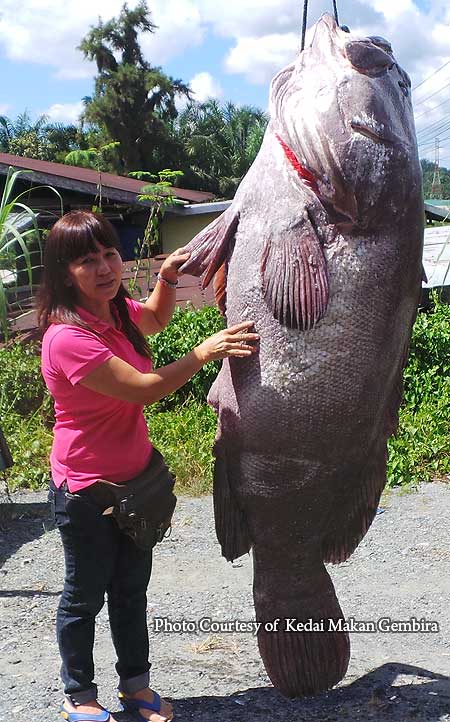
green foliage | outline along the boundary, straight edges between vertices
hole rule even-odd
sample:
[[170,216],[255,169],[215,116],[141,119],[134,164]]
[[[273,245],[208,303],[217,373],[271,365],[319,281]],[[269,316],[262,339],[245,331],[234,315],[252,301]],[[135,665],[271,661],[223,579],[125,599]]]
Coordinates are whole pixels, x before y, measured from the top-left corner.
[[132,277],[129,281],[128,289],[133,296],[136,289],[141,296],[145,295],[137,282],[140,271],[145,268],[146,274],[146,292],[150,287],[151,275],[151,256],[162,252],[160,233],[160,227],[166,211],[169,207],[183,203],[174,196],[173,183],[184,174],[177,170],[164,169],[156,175],[145,171],[137,171],[128,173],[131,177],[152,182],[142,187],[141,192],[137,197],[140,202],[150,202],[151,206],[143,238],[138,240],[135,251],[136,263]]
[[[187,354],[207,337],[221,330],[224,326],[224,322],[217,309],[212,307],[205,307],[199,310],[189,309],[183,310],[176,308],[171,322],[167,328],[150,338],[154,367],[156,368],[167,365]],[[160,408],[175,409],[178,404],[182,403],[191,396],[195,397],[199,402],[205,402],[207,394],[220,368],[220,362],[209,362],[186,385],[160,402]]]
[[193,398],[171,411],[155,413],[152,406],[145,409],[151,438],[156,447],[163,453],[170,468],[175,473],[177,480],[176,491],[189,494],[198,495],[211,492],[213,464],[212,448],[217,424],[217,418],[213,411],[206,405],[194,399]]
[[85,149],[77,149],[70,152],[65,156],[64,161],[65,164],[97,170],[99,173],[104,172],[114,172],[115,165],[117,164],[117,149],[121,143],[114,141],[103,144],[98,147],[92,147]]
[[266,114],[259,109],[248,106],[239,107],[230,102],[222,105],[213,99],[202,103],[191,102],[179,115],[174,125],[174,131],[182,142],[184,151],[187,157],[187,165],[184,169],[188,187],[199,188],[210,191],[223,197],[233,197],[241,180],[252,164],[260,148],[268,120]]
[[[0,268],[11,271],[10,275],[14,280],[21,264],[26,269],[30,294],[33,280],[33,262],[30,246],[38,246],[40,257],[40,238],[36,215],[32,209],[23,202],[23,196],[29,196],[28,189],[14,197],[14,189],[16,181],[26,171],[19,171],[9,167],[0,201]],[[5,339],[8,339],[9,327],[8,312],[12,304],[12,299],[17,296],[18,285],[15,280],[6,287],[4,279],[0,274],[0,331]],[[43,187],[48,188],[58,196],[61,202],[61,214],[62,212],[62,200],[60,194],[54,189],[47,186],[36,186],[33,191],[38,190]],[[20,308],[20,301],[16,302],[16,310]]]
[[433,297],[434,306],[430,312],[418,314],[414,328],[408,364],[404,373],[404,402],[400,412],[400,425],[397,435],[389,440],[389,458],[388,471],[389,485],[415,485],[421,481],[428,481],[450,473],[450,456],[448,452],[448,437],[450,425],[450,306],[440,302],[435,293]]
[[[432,183],[434,172],[434,163],[422,158],[421,162],[423,177],[423,190],[425,199],[430,199],[433,197],[432,190]],[[441,185],[442,191],[440,196],[444,199],[450,199],[450,170],[446,168],[440,167]]]
[[52,432],[43,422],[39,410],[28,417],[12,412],[0,416],[3,431],[14,461],[13,467],[7,471],[8,486],[10,490],[21,488],[35,490],[46,486],[49,478],[49,456],[52,443]]
[[0,116],[0,151],[23,157],[41,160],[61,162],[66,154],[84,142],[84,134],[82,130],[73,125],[67,125],[60,123],[48,123],[48,117],[42,114],[34,123],[26,110],[14,120],[5,116]]
[[41,406],[47,394],[40,369],[40,358],[38,349],[34,344],[22,345],[17,343],[9,347],[0,348],[0,414],[2,418],[8,414],[13,413],[23,416],[27,416],[37,411]]
[[[434,295],[434,307],[430,312],[419,314],[414,330],[409,362],[405,372],[405,400],[400,411],[400,425],[397,435],[389,441],[389,459],[388,470],[389,486],[411,486],[450,474],[450,456],[448,452],[448,431],[450,427],[450,306],[444,305]],[[52,402],[40,376],[40,360],[35,347],[16,345],[0,350],[0,421],[16,464],[8,471],[11,487],[37,488],[48,479],[48,459],[51,443]],[[152,440],[166,457],[177,477],[178,492],[198,494],[211,490],[213,460],[211,451],[216,427],[216,416],[205,404],[206,394],[216,375],[219,363],[208,365],[183,388],[157,405],[146,407],[145,412]],[[151,339],[155,369],[179,358],[208,336],[223,327],[223,320],[215,308],[204,308],[198,311],[177,309],[169,327]]]
[[85,57],[96,62],[98,71],[95,83],[95,91],[92,97],[87,99],[83,119],[101,129],[108,138],[119,141],[122,166],[127,172],[147,166],[155,171],[171,163],[173,156],[168,157],[166,153],[175,144],[166,124],[178,115],[175,103],[177,96],[189,97],[189,89],[185,84],[166,75],[160,68],[151,66],[144,58],[138,39],[138,33],[154,32],[156,26],[150,21],[150,12],[145,1],[141,0],[134,9],[129,9],[125,3],[118,17],[104,23],[100,20],[96,27],[92,27],[79,46]]

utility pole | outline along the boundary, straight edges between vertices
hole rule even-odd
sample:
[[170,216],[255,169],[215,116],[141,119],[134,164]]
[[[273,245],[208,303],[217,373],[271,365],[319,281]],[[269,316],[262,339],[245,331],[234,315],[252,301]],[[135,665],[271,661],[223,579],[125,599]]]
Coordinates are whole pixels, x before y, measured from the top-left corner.
[[440,171],[440,161],[439,157],[440,153],[440,142],[437,137],[435,140],[435,160],[434,171],[431,190],[431,197],[434,199],[442,199],[442,189]]

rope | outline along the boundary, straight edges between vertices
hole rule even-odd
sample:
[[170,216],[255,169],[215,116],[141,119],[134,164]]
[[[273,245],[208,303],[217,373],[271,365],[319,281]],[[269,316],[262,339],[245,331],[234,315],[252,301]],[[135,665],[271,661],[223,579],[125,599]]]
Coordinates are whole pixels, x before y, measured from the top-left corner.
[[337,24],[339,27],[339,21],[338,16],[337,5],[336,0],[333,0],[333,4],[334,16]]
[[302,38],[301,51],[303,52],[305,45],[305,41],[307,22],[308,4],[308,0],[304,0],[303,17]]

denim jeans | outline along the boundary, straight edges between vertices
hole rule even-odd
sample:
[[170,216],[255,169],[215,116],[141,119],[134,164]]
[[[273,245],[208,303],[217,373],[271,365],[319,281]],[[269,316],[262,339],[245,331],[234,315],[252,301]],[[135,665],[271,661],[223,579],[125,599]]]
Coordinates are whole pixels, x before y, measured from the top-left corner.
[[97,688],[94,682],[93,654],[95,619],[102,607],[107,594],[110,629],[117,656],[116,670],[119,676],[119,689],[128,695],[148,686],[150,664],[148,660],[149,650],[146,614],[147,603],[146,592],[151,573],[152,557],[151,550],[142,552],[128,536],[120,531],[114,519],[109,516],[102,516],[101,511],[90,499],[88,489],[76,494],[68,494],[65,484],[58,490],[51,481],[49,496],[63,544],[65,559],[65,582],[57,613],[57,637],[62,660],[61,675],[66,696],[75,704],[82,704],[97,698]]

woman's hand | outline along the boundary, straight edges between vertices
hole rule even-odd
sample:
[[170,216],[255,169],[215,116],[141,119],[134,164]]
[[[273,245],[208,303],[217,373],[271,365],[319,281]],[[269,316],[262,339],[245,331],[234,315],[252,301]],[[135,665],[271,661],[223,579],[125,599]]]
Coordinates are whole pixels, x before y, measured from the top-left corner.
[[190,253],[184,252],[184,248],[179,248],[167,257],[164,261],[160,269],[160,273],[161,277],[171,283],[176,283],[180,274],[178,269],[190,258]]
[[208,338],[193,350],[199,356],[202,363],[206,363],[210,361],[222,359],[226,357],[246,357],[251,355],[256,352],[257,348],[255,344],[259,339],[259,335],[248,331],[255,325],[252,321],[246,321],[233,326],[219,332]]

